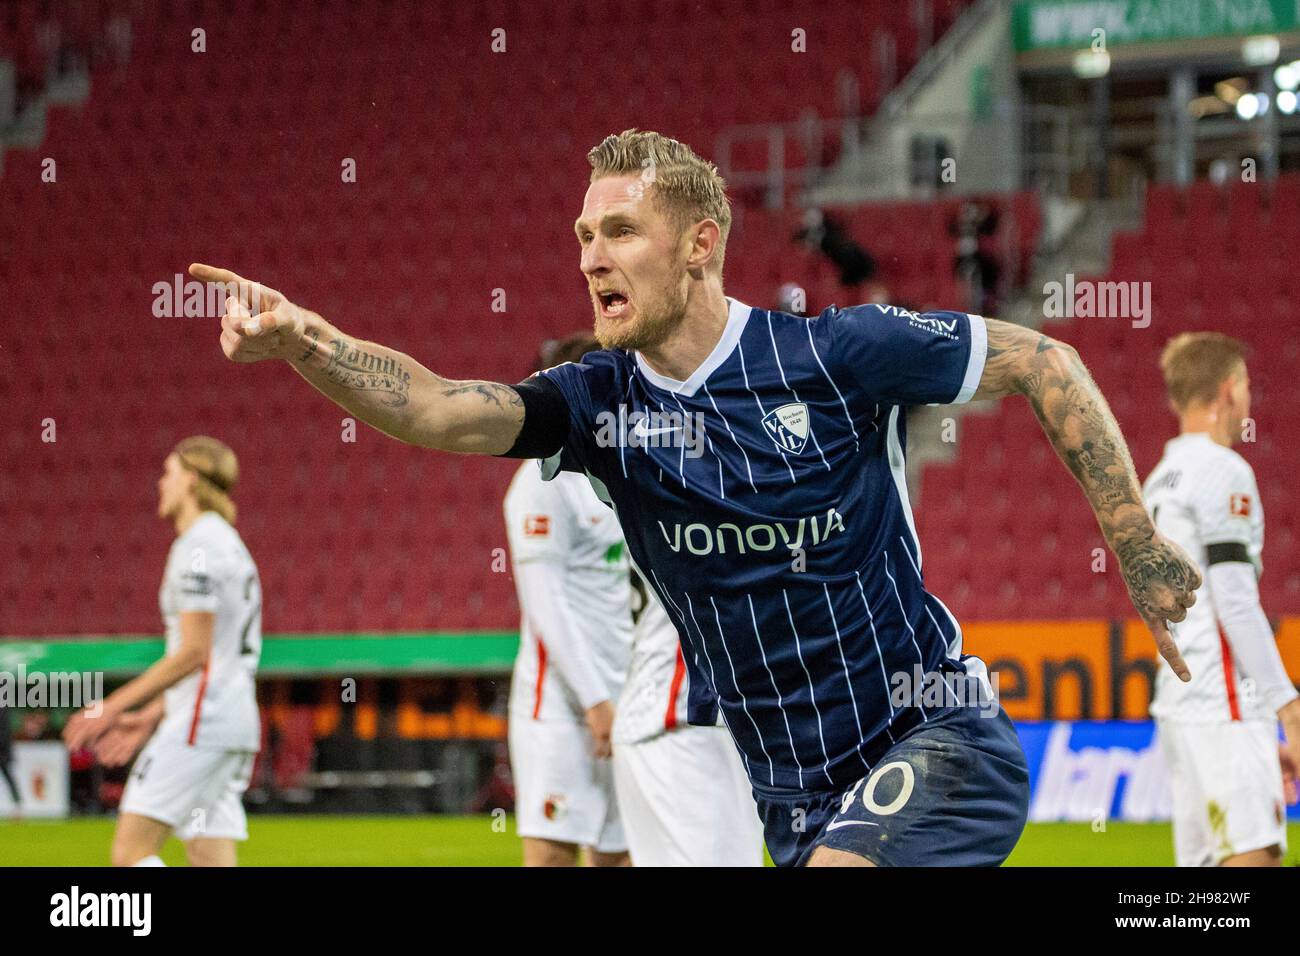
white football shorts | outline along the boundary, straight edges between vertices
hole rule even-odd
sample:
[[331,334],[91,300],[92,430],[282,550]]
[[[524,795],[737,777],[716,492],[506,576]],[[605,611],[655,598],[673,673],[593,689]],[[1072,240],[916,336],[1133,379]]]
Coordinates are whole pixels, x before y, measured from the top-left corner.
[[242,797],[249,784],[256,754],[252,752],[201,748],[154,735],[138,756],[130,772],[120,806],[120,812],[136,814],[168,824],[182,842],[198,837],[226,838],[243,841],[247,839],[247,826]]
[[509,722],[509,749],[516,794],[515,809],[518,835],[590,847],[605,853],[625,852],[627,848],[615,794],[611,761],[594,757],[592,736],[583,723],[560,720],[536,720],[526,717],[513,717]]
[[614,745],[614,766],[618,797],[633,866],[763,866],[763,829],[740,756],[726,727],[684,726],[637,743]]
[[1287,848],[1286,820],[1277,726],[1274,721],[1237,721],[1229,723],[1179,723],[1157,720],[1159,739],[1171,778],[1176,861],[1179,866],[1215,866],[1232,856],[1278,844],[1284,855]]

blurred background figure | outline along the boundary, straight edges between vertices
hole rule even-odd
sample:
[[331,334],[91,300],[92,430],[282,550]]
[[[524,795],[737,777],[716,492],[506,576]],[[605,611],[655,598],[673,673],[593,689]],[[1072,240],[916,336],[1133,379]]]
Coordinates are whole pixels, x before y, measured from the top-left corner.
[[20,815],[22,803],[20,793],[11,772],[10,766],[12,759],[12,729],[8,712],[4,702],[0,699],[0,774],[7,788],[16,809],[15,816]]
[[839,271],[839,283],[848,289],[854,289],[875,276],[877,269],[874,258],[862,245],[852,238],[838,221],[819,208],[813,207],[804,211],[803,226],[794,237],[809,247],[822,253]]
[[71,752],[90,747],[103,766],[121,766],[134,761],[120,807],[112,847],[113,866],[165,866],[159,855],[171,834],[183,842],[189,865],[232,867],[237,863],[237,843],[249,838],[243,801],[262,736],[254,676],[261,654],[262,592],[257,567],[235,527],[236,509],[231,493],[240,473],[235,453],[225,444],[207,436],[193,436],[180,442],[165,460],[158,486],[157,516],[175,527],[176,537],[169,552],[158,597],[166,634],[164,656],[93,707],[75,713],[64,727],[63,738]]
[[956,239],[954,265],[957,277],[965,285],[967,298],[964,309],[982,314],[997,314],[997,291],[1001,268],[993,246],[993,237],[997,229],[999,218],[996,206],[972,201],[960,204],[950,224],[950,232]]
[[641,867],[694,866],[763,866],[763,828],[742,760],[724,724],[704,727],[687,723],[687,702],[691,691],[678,631],[650,586],[638,574],[635,591],[643,598],[634,633],[631,662],[613,730],[615,782],[633,865]]
[[[610,763],[615,707],[626,678],[632,643],[632,583],[623,534],[613,511],[598,499],[586,476],[567,473],[545,482],[537,460],[522,461],[505,497],[504,512],[520,611],[520,644],[512,678],[508,730],[516,796],[515,809],[525,866],[577,866],[583,847],[590,866],[621,866],[630,863]],[[579,332],[557,341],[545,341],[537,365],[538,370],[573,361],[599,348],[591,332]]]

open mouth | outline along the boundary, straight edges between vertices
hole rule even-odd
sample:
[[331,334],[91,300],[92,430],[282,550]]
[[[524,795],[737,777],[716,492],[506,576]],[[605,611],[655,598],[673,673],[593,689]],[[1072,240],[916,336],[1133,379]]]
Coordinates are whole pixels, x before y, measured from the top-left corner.
[[609,318],[618,318],[624,315],[630,306],[627,296],[620,292],[614,291],[597,293],[602,315]]

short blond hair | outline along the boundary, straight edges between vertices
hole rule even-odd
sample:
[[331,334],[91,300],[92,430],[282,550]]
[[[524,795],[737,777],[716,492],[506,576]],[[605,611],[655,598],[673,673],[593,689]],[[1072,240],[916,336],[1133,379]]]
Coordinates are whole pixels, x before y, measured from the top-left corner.
[[653,202],[682,228],[705,219],[713,219],[721,230],[716,266],[721,271],[732,218],[725,182],[714,165],[698,156],[689,146],[654,131],[644,131],[633,128],[609,136],[589,151],[587,158],[592,167],[591,182],[609,176],[638,174],[654,186]]
[[238,479],[239,469],[236,456],[228,446],[216,439],[206,436],[192,436],[181,441],[175,448],[175,453],[182,465],[197,475],[199,479],[194,490],[200,510],[216,512],[233,525],[236,515],[236,507],[230,496],[231,490]]
[[1207,403],[1213,400],[1222,383],[1244,368],[1247,349],[1244,343],[1218,332],[1187,332],[1177,336],[1166,344],[1161,356],[1160,364],[1169,398],[1174,407],[1181,411],[1196,403]]

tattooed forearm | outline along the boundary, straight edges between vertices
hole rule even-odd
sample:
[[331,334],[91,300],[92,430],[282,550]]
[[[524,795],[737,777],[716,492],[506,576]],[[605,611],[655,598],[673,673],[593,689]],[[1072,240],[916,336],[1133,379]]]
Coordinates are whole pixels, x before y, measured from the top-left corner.
[[[1006,323],[989,321],[986,365],[976,397],[1023,393],[1056,451],[1083,488],[1108,543],[1115,552],[1135,607],[1147,622],[1182,621],[1200,583],[1199,573],[1184,553],[1159,535],[1143,504],[1140,485],[1126,444],[1106,401],[1074,349],[1044,335]],[[1186,670],[1167,631],[1157,636],[1158,647],[1182,677]]]
[[516,390],[507,385],[484,381],[450,383],[442,392],[443,397],[451,397],[467,394],[477,394],[486,402],[498,408],[512,407],[523,408],[523,402]]
[[356,418],[397,439],[419,446],[455,452],[499,455],[511,449],[522,427],[524,411],[522,398],[508,385],[485,381],[456,381],[440,376],[410,356],[386,346],[346,336],[315,313],[310,313],[296,343],[287,360],[309,383]]
[[[410,375],[396,358],[372,353],[353,345],[342,337],[330,340],[331,354],[322,374],[337,384],[353,391],[371,391],[380,393],[382,403],[392,407],[406,406],[409,398]],[[303,359],[310,358],[310,351]]]
[[1150,538],[1153,530],[1141,498],[1140,485],[1124,439],[1107,403],[1074,349],[1043,334],[1006,323],[988,322],[988,352],[985,371],[977,397],[1014,393],[1024,394],[1057,452],[1084,489],[1108,541],[1117,549],[1128,538]]
[[300,362],[305,362],[314,356],[318,348],[319,330],[312,328],[305,332],[304,337],[308,339],[310,343],[298,360]]

